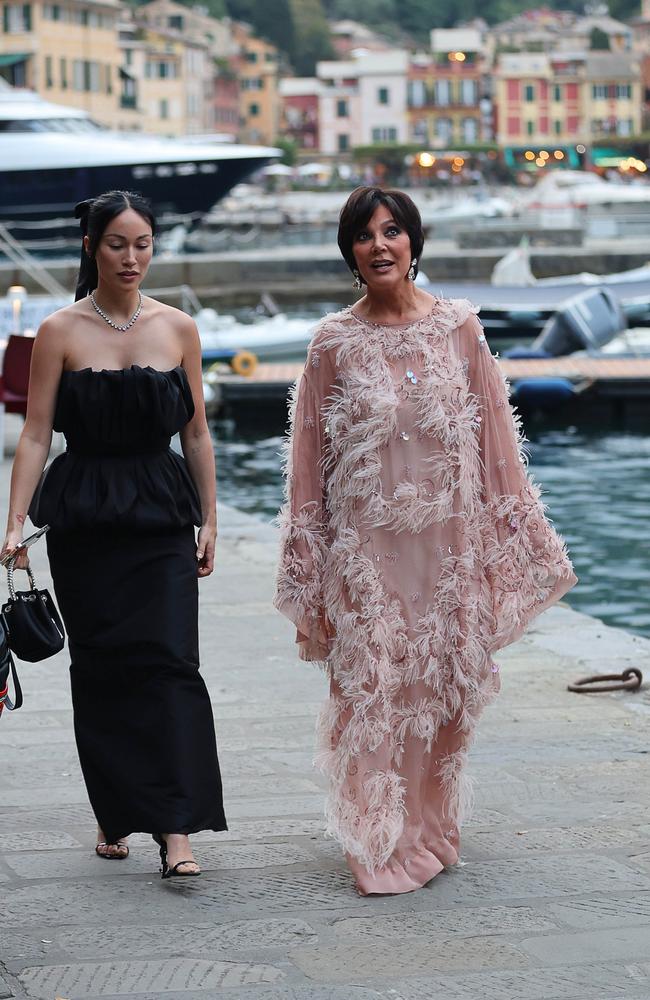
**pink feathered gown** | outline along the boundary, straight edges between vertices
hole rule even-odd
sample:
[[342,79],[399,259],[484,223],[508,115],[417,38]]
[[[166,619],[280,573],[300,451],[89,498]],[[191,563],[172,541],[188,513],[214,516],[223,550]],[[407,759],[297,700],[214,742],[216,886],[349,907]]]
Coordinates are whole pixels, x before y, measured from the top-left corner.
[[301,658],[322,661],[330,677],[330,696],[321,716],[318,762],[328,777],[327,831],[341,843],[360,893],[398,893],[417,889],[459,858],[459,827],[467,807],[466,757],[481,712],[499,690],[499,676],[490,654],[520,637],[531,619],[561,597],[576,581],[565,547],[545,517],[537,488],[527,477],[517,425],[507,399],[507,388],[470,303],[435,299],[429,316],[404,326],[379,326],[357,318],[349,308],[326,317],[317,327],[294,398],[276,607],[296,624]]

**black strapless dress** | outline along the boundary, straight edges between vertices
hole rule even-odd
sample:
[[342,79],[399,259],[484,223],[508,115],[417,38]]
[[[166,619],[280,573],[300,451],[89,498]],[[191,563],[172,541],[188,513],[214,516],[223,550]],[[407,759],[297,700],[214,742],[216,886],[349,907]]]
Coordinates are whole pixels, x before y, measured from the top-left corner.
[[75,733],[82,768],[94,813],[109,842],[135,831],[158,833],[227,830],[211,705],[199,668],[198,635],[198,584],[194,525],[200,524],[200,502],[183,458],[169,448],[170,438],[192,418],[195,408],[184,368],[162,371],[134,366],[126,370],[68,371],[62,374],[53,428],[64,433],[68,450],[52,462],[33,500],[29,515],[36,525],[50,524],[47,543],[55,591],[68,634]]

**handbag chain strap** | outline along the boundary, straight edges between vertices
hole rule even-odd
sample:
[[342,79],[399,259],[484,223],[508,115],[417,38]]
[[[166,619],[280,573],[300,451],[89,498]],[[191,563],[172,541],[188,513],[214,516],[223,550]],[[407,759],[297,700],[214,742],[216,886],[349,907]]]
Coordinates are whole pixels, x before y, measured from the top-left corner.
[[[11,559],[7,564],[7,576],[9,596],[11,600],[16,600],[16,595],[14,579],[15,559]],[[31,591],[36,591],[36,582],[32,571],[30,567],[27,567],[26,570],[29,580]]]

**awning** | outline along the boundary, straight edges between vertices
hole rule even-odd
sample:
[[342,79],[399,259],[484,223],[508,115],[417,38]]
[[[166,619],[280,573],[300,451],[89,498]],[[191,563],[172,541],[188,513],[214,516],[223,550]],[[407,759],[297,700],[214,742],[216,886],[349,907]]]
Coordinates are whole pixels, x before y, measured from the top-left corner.
[[7,53],[5,54],[0,54],[0,67],[12,66],[23,62],[31,57],[32,53]]
[[591,154],[591,159],[594,165],[605,167],[609,166],[616,167],[622,162],[636,155],[633,149],[626,150],[619,148],[592,147]]
[[119,72],[120,78],[134,81],[138,78],[131,72],[123,67],[119,67]]

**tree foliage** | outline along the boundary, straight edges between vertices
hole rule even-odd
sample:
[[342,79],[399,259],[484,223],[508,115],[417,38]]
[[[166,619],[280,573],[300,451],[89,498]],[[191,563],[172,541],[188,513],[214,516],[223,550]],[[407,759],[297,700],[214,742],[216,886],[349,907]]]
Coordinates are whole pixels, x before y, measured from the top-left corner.
[[[226,15],[250,23],[256,33],[272,42],[287,56],[295,71],[301,75],[312,75],[318,60],[332,57],[332,47],[327,20],[350,19],[355,20],[399,42],[409,38],[421,44],[428,44],[430,30],[451,27],[480,16],[491,25],[510,18],[532,7],[528,0],[200,0],[213,16],[220,17]],[[639,0],[610,0],[609,9],[612,17],[625,20],[639,14]],[[555,9],[570,9],[579,14],[583,12],[585,0],[549,0],[544,4]],[[592,47],[605,48],[603,40],[599,37],[596,45],[592,34]],[[197,0],[181,0],[192,7]]]
[[590,36],[590,42],[589,46],[591,50],[607,50],[611,49],[609,35],[601,29],[595,26],[592,30]]
[[288,0],[292,17],[294,38],[290,57],[295,72],[300,76],[310,76],[314,74],[317,61],[334,57],[334,51],[332,46],[329,27],[321,0]]

